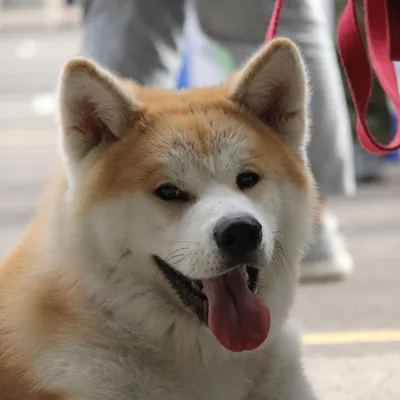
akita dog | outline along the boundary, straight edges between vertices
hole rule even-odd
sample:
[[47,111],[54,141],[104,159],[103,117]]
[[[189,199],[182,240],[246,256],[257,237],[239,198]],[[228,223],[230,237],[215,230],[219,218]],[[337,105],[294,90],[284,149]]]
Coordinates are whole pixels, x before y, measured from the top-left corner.
[[222,86],[178,91],[147,89],[115,76],[85,58],[74,58],[65,65],[60,86],[60,126],[62,163],[46,193],[41,208],[19,244],[10,253],[0,268],[0,400],[310,400],[315,398],[303,372],[297,335],[288,318],[297,283],[297,266],[311,235],[316,196],[306,157],[307,127],[307,77],[300,53],[288,39],[275,39],[266,45]]

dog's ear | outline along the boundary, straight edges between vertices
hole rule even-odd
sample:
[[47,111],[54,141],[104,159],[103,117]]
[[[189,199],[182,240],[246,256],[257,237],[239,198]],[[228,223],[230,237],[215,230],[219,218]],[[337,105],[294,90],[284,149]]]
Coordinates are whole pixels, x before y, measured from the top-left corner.
[[307,77],[304,65],[299,51],[294,43],[288,39],[280,38],[271,41],[249,60],[247,64],[233,78],[228,87],[230,96],[232,100],[242,105],[266,124],[272,127],[284,140],[297,149],[303,146],[307,129]]
[[59,102],[62,131],[62,140],[63,150],[69,162],[74,163],[78,162],[93,149],[102,146],[106,146],[118,140],[131,129],[141,109],[141,103],[135,99],[134,94],[125,89],[121,81],[86,58],[79,58],[70,59],[65,66],[61,77]]

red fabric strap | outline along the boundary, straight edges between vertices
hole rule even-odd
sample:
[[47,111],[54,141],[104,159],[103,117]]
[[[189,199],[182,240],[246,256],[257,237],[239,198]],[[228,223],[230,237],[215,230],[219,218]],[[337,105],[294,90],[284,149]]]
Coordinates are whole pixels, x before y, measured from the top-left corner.
[[265,43],[271,40],[272,38],[276,36],[277,32],[278,25],[282,8],[283,6],[284,0],[275,0],[275,5],[267,31],[265,39]]
[[[338,38],[340,54],[344,69],[346,73],[357,115],[357,134],[360,142],[367,151],[376,154],[384,154],[400,148],[400,124],[398,124],[398,131],[389,145],[384,145],[375,140],[368,128],[366,121],[366,114],[372,86],[372,71],[356,16],[356,0],[349,0],[338,24]],[[383,89],[393,104],[398,118],[400,117],[400,99],[397,80],[392,59],[399,58],[400,46],[399,3],[391,0],[364,0],[365,21],[367,42],[372,66]]]
[[389,28],[390,50],[390,55],[392,60],[396,60],[400,61],[400,6],[398,0],[387,0],[389,13]]
[[[400,122],[397,132],[389,145],[384,145],[375,140],[368,128],[366,121],[366,116],[372,85],[372,72],[369,59],[363,41],[356,15],[356,0],[348,0],[338,25],[338,42],[341,59],[348,81],[357,115],[357,124],[356,128],[359,141],[366,150],[375,154],[383,154],[400,149]],[[392,60],[400,60],[400,0],[364,0],[365,21],[367,42],[372,66],[383,89],[393,104],[399,121],[400,119],[400,98],[397,80]],[[265,40],[269,41],[276,35],[280,16],[284,1],[276,0],[275,5]]]

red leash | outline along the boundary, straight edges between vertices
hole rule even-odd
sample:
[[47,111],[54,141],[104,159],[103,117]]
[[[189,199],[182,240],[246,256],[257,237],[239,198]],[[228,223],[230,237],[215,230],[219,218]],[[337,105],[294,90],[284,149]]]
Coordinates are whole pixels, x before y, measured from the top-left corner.
[[[367,52],[364,45],[356,15],[356,0],[348,0],[338,25],[338,42],[341,59],[348,81],[357,115],[357,135],[362,146],[368,151],[375,154],[385,154],[400,148],[400,122],[396,133],[390,144],[384,145],[378,142],[369,131],[366,121],[366,116],[372,85],[372,72]],[[383,89],[393,104],[399,121],[400,121],[400,98],[397,80],[394,68],[393,61],[400,60],[400,0],[364,0],[365,20],[367,43],[372,67]],[[276,0],[274,9],[266,37],[266,41],[270,40],[276,35],[279,20],[284,1]]]
[[269,25],[267,31],[265,39],[266,42],[270,41],[274,37],[276,36],[282,8],[283,6],[284,0],[276,0],[274,8]]

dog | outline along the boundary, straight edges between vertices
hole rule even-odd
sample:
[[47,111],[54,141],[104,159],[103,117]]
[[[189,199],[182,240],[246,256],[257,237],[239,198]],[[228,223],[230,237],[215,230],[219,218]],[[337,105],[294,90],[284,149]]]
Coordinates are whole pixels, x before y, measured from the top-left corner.
[[2,400],[311,400],[316,398],[303,370],[298,335],[290,316],[298,279],[297,267],[311,236],[317,198],[315,185],[307,163],[306,150],[308,134],[308,79],[300,52],[292,41],[281,37],[265,45],[222,85],[181,91],[148,89],[108,72],[88,59],[79,57],[68,60],[61,75],[59,94],[61,158],[37,213],[18,244],[6,257],[0,268],[0,391]]

